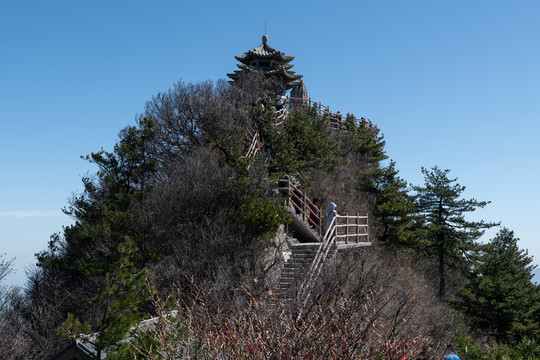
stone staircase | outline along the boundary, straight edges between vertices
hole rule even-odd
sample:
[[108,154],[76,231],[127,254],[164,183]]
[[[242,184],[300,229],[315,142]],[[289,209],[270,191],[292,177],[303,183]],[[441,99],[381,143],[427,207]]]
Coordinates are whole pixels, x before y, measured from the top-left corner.
[[[315,285],[320,272],[326,264],[333,260],[339,250],[343,251],[359,247],[370,246],[367,228],[367,216],[359,216],[339,215],[335,212],[335,218],[327,226],[330,230],[325,232],[324,217],[317,200],[311,201],[288,176],[280,180],[276,187],[269,189],[269,197],[275,199],[283,199],[283,204],[292,217],[289,230],[302,243],[291,246],[290,256],[286,260],[280,276],[278,295],[280,299],[290,304],[296,304],[303,308],[312,294]],[[244,158],[256,157],[248,169],[264,169],[270,156],[269,152],[262,143],[259,133],[253,128],[249,132],[249,148]],[[298,99],[290,98],[296,105],[316,108],[318,115],[328,117],[330,126],[336,130],[343,130],[343,124],[339,111],[335,114],[329,111],[329,107],[313,102],[309,99]],[[279,115],[273,126],[279,127],[287,116],[287,107]],[[364,238],[368,241],[359,244],[359,239]],[[301,309],[297,316],[301,317]],[[360,221],[365,218],[365,224]],[[355,243],[348,243],[351,239]],[[343,222],[338,222],[339,217]]]
[[258,155],[254,162],[252,163],[251,167],[257,169],[264,167],[270,157],[270,156],[267,150],[263,147],[262,146],[258,153]]
[[[282,272],[279,284],[280,292],[280,298],[287,301],[292,301],[296,300],[297,294],[300,286],[304,281],[317,253],[320,243],[302,243],[291,246],[292,253],[285,263]],[[325,263],[331,261],[337,252],[337,247],[333,246],[330,251],[326,260]]]

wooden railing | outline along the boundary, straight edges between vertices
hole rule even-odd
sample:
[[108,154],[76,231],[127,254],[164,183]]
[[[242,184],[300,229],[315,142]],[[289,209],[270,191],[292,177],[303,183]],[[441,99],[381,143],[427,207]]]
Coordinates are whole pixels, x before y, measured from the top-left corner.
[[[290,176],[286,175],[279,183],[278,190],[286,197],[285,206],[293,210],[298,217],[309,224],[317,233],[321,237],[325,229],[323,225],[324,216],[318,204],[307,196],[302,190],[292,183]],[[335,234],[336,240],[347,244],[351,242],[356,243],[363,241],[369,242],[368,221],[368,215],[362,216],[358,214],[350,216],[347,212],[346,215],[335,215]]]
[[[290,110],[299,106],[313,108],[319,116],[323,116],[327,118],[330,127],[335,130],[340,130],[344,128],[342,114],[339,112],[335,113],[330,111],[329,106],[324,105],[320,102],[316,102],[309,98],[304,99],[302,98],[286,97],[284,103],[279,110],[274,110],[277,116],[275,120],[273,120],[272,124],[275,128],[281,126],[288,115]],[[255,131],[253,136],[247,153],[242,158],[247,158],[251,156],[256,155],[259,150],[260,142],[259,133]],[[371,121],[361,117],[360,119],[354,118],[355,124],[363,124],[368,128],[378,128]]]
[[314,102],[311,98],[303,99],[301,98],[287,97],[287,103],[291,109],[299,106],[311,108],[320,116],[326,116],[329,122],[329,124],[333,129],[338,130],[343,129],[342,115],[339,113],[334,113],[330,111],[329,106],[324,105],[320,102]]
[[319,207],[316,202],[310,199],[296,186],[291,181],[290,176],[286,176],[279,182],[279,190],[286,198],[285,205],[297,214],[302,220],[306,222],[316,231],[319,236],[322,236],[322,215]]
[[335,224],[336,230],[335,235],[336,241],[340,242],[341,241],[347,244],[350,242],[358,243],[362,241],[369,242],[368,221],[368,215],[362,216],[357,214],[351,217],[348,213],[345,215],[337,215]]
[[289,110],[288,106],[285,104],[280,110],[276,110],[275,112],[277,116],[277,118],[273,121],[272,125],[275,127],[277,127],[281,126],[286,118],[287,118]]
[[[251,158],[257,155],[260,151],[260,147],[261,145],[259,133],[258,131],[254,131],[250,141],[250,144],[248,149],[245,155],[241,156],[243,158]],[[253,162],[252,162],[248,165],[248,169],[250,168]]]
[[[310,199],[295,185],[291,181],[290,175],[279,181],[278,188],[285,198],[285,205],[303,220],[310,225],[322,239],[314,259],[302,284],[297,294],[297,303],[300,307],[297,315],[299,319],[312,294],[316,281],[332,247],[338,242],[347,244],[351,242],[358,243],[364,240],[369,244],[368,216],[352,215],[335,215],[327,226],[323,227],[323,216],[318,204]],[[340,113],[332,113],[328,106],[306,99],[287,97],[286,102],[281,109],[276,110],[277,117],[272,125],[280,126],[287,117],[290,109],[299,106],[313,107],[319,116],[326,116],[331,127],[337,130],[343,129],[342,117]],[[259,133],[255,131],[248,150],[244,158],[252,157],[260,151],[260,142]],[[362,118],[353,120],[363,123],[368,127],[376,127]]]
[[297,303],[299,306],[297,320],[301,317],[303,309],[305,308],[311,296],[317,279],[324,263],[329,253],[332,246],[335,245],[336,239],[336,226],[335,226],[337,217],[334,217],[328,226],[328,227],[308,272],[297,294]]
[[258,130],[257,132],[256,130],[251,138],[250,145],[247,152],[245,156],[242,157],[247,158],[256,155],[259,151],[260,147],[259,146],[260,142]]
[[[319,116],[327,116],[330,125],[333,129],[338,130],[343,129],[343,121],[342,114],[338,112],[332,112],[329,107],[319,102],[314,101],[310,98],[301,98],[287,97],[287,103],[290,108],[293,108],[299,106],[313,108]],[[363,123],[366,127],[371,128],[378,128],[371,121],[364,118],[359,118],[361,119],[354,118],[355,123],[359,124]]]
[[297,319],[299,319],[309,300],[312,295],[317,279],[332,247],[337,245],[338,241],[342,241],[347,245],[353,238],[357,244],[362,237],[369,243],[368,222],[368,216],[351,216],[347,215],[335,215],[327,227],[325,234],[317,251],[316,255],[300,288],[297,294],[297,303],[299,306]]

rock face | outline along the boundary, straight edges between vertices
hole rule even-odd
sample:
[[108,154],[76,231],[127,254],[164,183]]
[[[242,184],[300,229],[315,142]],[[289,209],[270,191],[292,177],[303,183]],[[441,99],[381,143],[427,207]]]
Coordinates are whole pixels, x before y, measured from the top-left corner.
[[289,236],[286,231],[284,225],[281,225],[275,235],[270,239],[270,245],[266,250],[263,262],[263,269],[265,269],[265,281],[269,284],[278,284],[284,265],[290,257],[292,252],[291,248],[299,242],[294,238]]

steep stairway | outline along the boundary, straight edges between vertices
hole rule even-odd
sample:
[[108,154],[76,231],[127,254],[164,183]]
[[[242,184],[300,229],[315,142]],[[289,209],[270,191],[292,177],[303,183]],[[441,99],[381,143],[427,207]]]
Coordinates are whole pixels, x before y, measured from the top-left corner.
[[[292,246],[291,256],[287,260],[284,265],[279,283],[280,293],[280,298],[284,300],[291,301],[296,300],[298,290],[300,286],[304,281],[309,270],[316,256],[318,250],[321,244],[319,243],[300,243]],[[337,252],[337,246],[334,245],[331,249],[325,261],[326,263],[332,260]]]
[[[368,217],[357,215],[339,215],[335,210],[335,204],[331,203],[333,212],[326,217],[326,222],[317,199],[310,199],[291,176],[287,175],[276,183],[277,187],[271,187],[268,192],[269,197],[282,202],[284,207],[292,216],[292,221],[289,225],[289,229],[300,244],[292,245],[290,256],[286,260],[280,276],[278,295],[281,300],[292,305],[297,305],[299,310],[297,315],[299,319],[313,292],[318,276],[326,264],[333,260],[339,248],[343,251],[365,246],[370,246],[368,228]],[[289,100],[300,100],[299,106],[307,106],[316,108],[318,115],[327,117],[332,128],[336,130],[343,130],[341,114],[330,112],[328,107],[324,107],[319,103],[314,103],[309,99],[292,99],[287,99],[287,106],[277,113],[277,117],[272,125],[279,129],[288,115],[288,107],[292,105]],[[249,148],[243,158],[255,160],[247,167],[256,170],[264,169],[270,155],[261,141],[259,133],[254,129],[249,129],[248,140]]]

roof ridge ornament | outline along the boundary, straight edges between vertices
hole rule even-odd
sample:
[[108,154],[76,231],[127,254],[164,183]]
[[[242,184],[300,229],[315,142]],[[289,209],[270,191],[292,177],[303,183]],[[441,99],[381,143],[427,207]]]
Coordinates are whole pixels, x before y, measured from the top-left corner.
[[266,34],[262,36],[262,40],[263,44],[267,44],[268,40],[268,36]]

